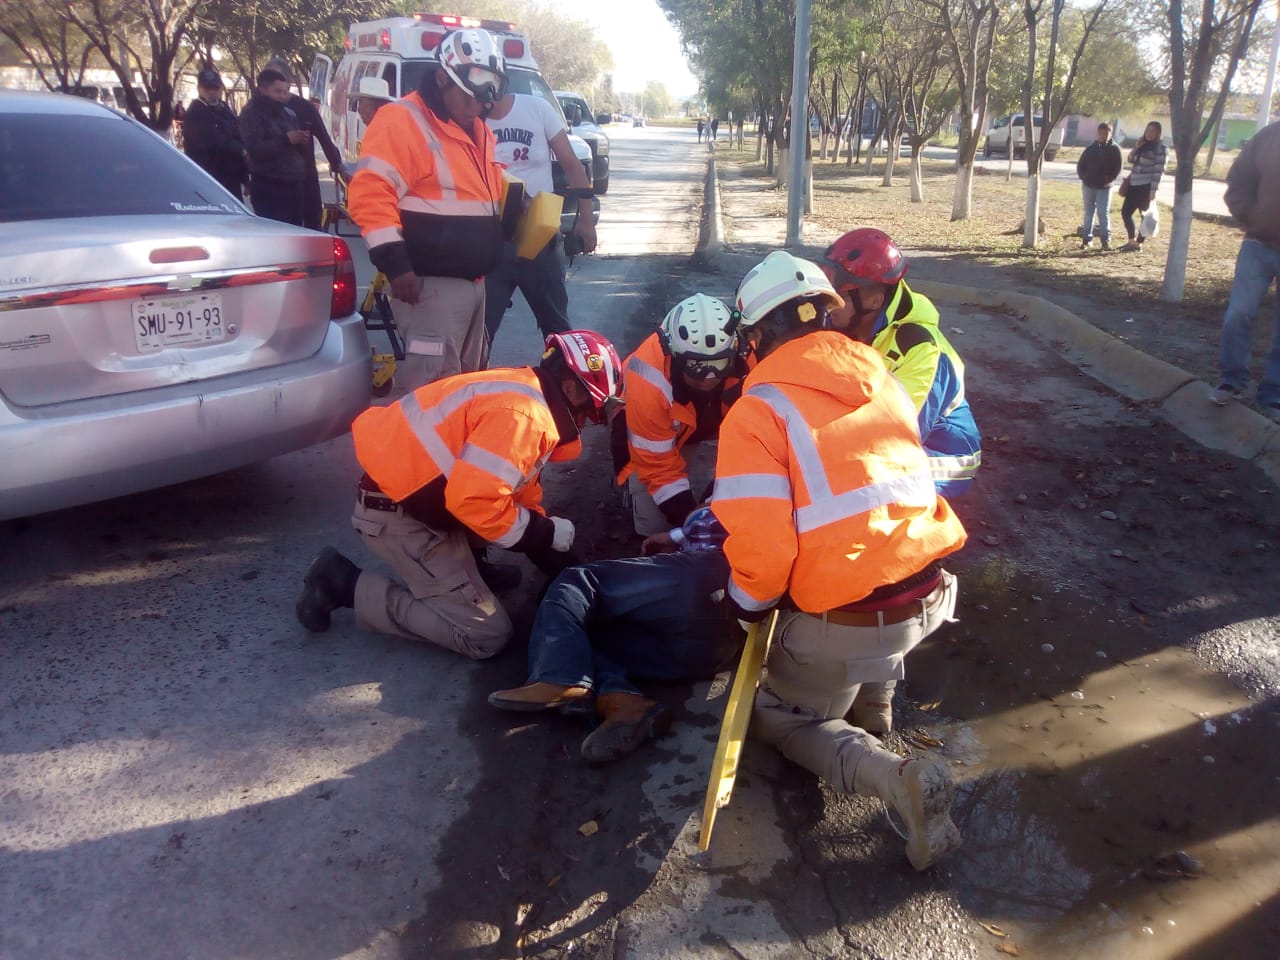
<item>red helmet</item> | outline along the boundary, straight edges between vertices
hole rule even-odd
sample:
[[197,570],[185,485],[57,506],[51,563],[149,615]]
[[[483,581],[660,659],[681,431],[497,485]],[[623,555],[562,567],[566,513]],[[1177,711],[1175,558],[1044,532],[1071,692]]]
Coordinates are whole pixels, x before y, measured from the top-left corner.
[[618,353],[611,343],[601,335],[589,330],[569,330],[559,333],[553,333],[546,338],[542,363],[553,365],[558,361],[579,380],[589,395],[591,408],[590,418],[597,423],[603,423],[605,403],[619,396],[622,382],[622,364]]
[[892,238],[882,231],[872,228],[860,228],[844,234],[829,247],[824,256],[824,266],[837,290],[872,284],[892,285],[901,280],[907,272],[908,263]]

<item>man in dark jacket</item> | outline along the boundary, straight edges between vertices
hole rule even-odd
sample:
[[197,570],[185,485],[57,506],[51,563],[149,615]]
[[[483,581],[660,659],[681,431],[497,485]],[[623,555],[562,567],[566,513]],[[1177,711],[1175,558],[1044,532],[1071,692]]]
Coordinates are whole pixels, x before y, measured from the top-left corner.
[[251,176],[250,196],[256,215],[302,226],[304,222],[304,184],[308,172],[307,157],[312,153],[311,133],[303,128],[297,114],[288,106],[289,84],[283,74],[268,68],[259,74],[254,95],[239,117],[240,131],[247,151]]
[[[1256,321],[1269,288],[1274,283],[1280,285],[1280,122],[1273,122],[1256,133],[1238,155],[1229,172],[1224,202],[1245,233],[1237,258],[1230,299],[1224,315],[1221,344],[1221,383],[1211,396],[1214,402],[1223,405],[1244,395],[1250,376],[1249,368]],[[1276,320],[1272,343],[1256,393],[1258,404],[1268,416],[1280,423],[1280,300],[1274,307]]]
[[[291,92],[286,104],[297,116],[302,129],[309,131],[320,146],[330,165],[331,172],[337,174],[343,167],[343,155],[330,136],[315,103]],[[303,214],[303,226],[317,230],[321,229],[322,213],[322,200],[313,144],[309,144],[306,157],[308,173],[304,179]],[[281,58],[269,60],[265,68],[276,70],[291,84],[293,80],[288,64]]]
[[1111,141],[1111,127],[1105,123],[1099,123],[1094,141],[1082,153],[1077,162],[1077,174],[1082,182],[1084,217],[1081,247],[1088,248],[1092,245],[1095,216],[1103,250],[1110,248],[1110,201],[1112,185],[1122,168],[1122,156],[1119,147]]
[[197,76],[198,96],[187,109],[183,124],[183,141],[185,153],[238,199],[243,200],[242,186],[246,179],[248,171],[236,116],[223,99],[224,88],[222,79],[215,69],[203,69]]

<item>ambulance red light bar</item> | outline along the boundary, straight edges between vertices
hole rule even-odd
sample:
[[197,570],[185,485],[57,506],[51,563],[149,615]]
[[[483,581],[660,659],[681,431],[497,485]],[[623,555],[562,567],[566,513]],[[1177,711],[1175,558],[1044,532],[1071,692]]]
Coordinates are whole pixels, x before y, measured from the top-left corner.
[[503,46],[503,57],[509,59],[521,59],[525,54],[525,43],[521,40],[512,38],[504,39]]
[[415,13],[412,18],[421,23],[436,23],[453,29],[460,28],[481,28],[492,31],[513,32],[517,29],[515,23],[492,20],[480,19],[456,15],[423,13]]
[[391,48],[391,37],[389,29],[383,29],[381,31],[379,37],[379,49],[388,50]]

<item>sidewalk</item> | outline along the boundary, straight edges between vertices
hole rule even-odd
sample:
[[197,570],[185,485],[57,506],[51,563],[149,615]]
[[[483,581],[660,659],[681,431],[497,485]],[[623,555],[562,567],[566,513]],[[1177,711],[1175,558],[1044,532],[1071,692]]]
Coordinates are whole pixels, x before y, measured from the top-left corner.
[[[998,268],[956,264],[943,258],[916,258],[911,286],[941,303],[975,305],[1022,321],[1020,327],[1098,381],[1129,399],[1154,406],[1165,420],[1196,443],[1255,463],[1280,486],[1280,425],[1238,402],[1219,408],[1208,399],[1212,386],[1186,370],[1135,348],[1054,301],[1002,284]],[[770,250],[782,247],[786,236],[785,203],[779,216],[779,193],[764,186],[772,181],[721,179],[713,153],[708,162],[707,229],[700,250],[725,270],[745,272]],[[797,254],[816,259],[840,233],[804,223],[801,244]],[[1080,298],[1071,298],[1078,309],[1090,309]]]

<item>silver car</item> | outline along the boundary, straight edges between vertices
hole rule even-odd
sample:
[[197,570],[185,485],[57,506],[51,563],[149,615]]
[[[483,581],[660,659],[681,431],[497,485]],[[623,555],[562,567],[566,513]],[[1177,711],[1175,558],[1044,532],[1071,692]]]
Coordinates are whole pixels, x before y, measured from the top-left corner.
[[0,91],[0,520],[57,509],[207,476],[313,444],[344,433],[371,397],[371,357],[363,323],[356,309],[356,276],[350,253],[342,239],[255,217],[201,169],[144,126],[84,99],[54,94]]

